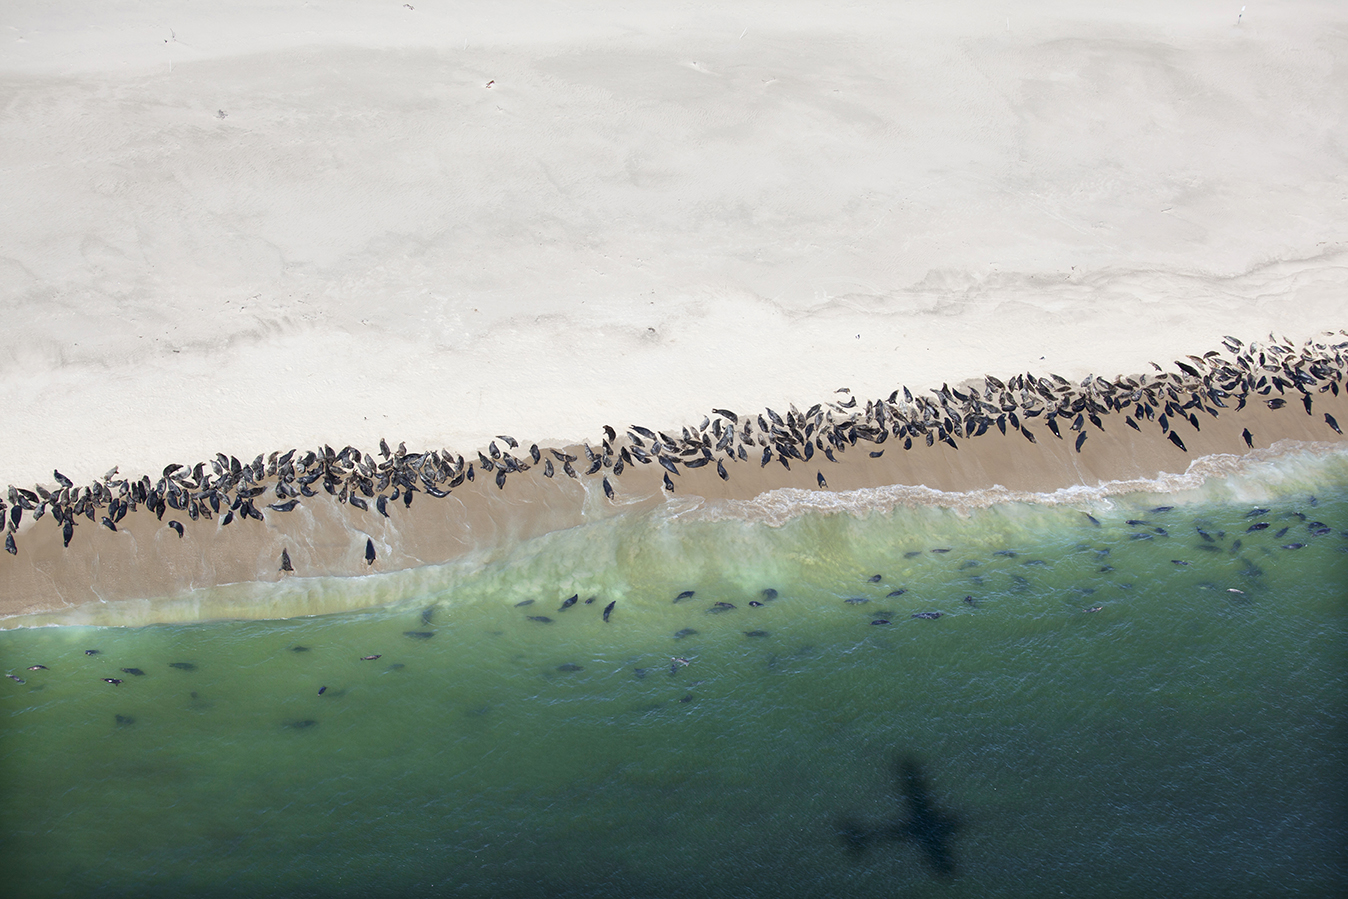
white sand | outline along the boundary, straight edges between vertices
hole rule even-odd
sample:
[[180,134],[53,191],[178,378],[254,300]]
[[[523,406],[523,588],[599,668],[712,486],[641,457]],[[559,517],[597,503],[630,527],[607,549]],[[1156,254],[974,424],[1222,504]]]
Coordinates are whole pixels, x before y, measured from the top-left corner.
[[866,395],[1012,371],[1120,374],[1215,347],[1220,336],[1302,338],[1347,325],[1348,6],[1338,2],[1247,2],[1198,2],[1038,3],[844,4],[612,4],[317,3],[235,4],[7,0],[0,16],[0,483],[50,483],[52,466],[82,482],[116,464],[133,473],[223,452],[241,455],[324,442],[372,447],[382,435],[419,447],[476,448],[498,433],[562,443],[596,436],[602,424],[679,425],[715,406],[744,409],[812,403],[844,385]]

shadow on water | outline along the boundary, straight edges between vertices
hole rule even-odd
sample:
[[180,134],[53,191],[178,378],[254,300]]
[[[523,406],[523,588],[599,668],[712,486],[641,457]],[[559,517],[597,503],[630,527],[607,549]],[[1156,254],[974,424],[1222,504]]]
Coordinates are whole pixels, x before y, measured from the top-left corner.
[[931,872],[941,877],[951,877],[957,872],[951,841],[954,835],[964,824],[955,816],[944,812],[934,803],[923,768],[912,757],[899,757],[894,764],[900,801],[907,811],[889,822],[868,826],[846,817],[838,823],[838,832],[848,850],[855,855],[860,855],[873,845],[913,841],[920,850]]

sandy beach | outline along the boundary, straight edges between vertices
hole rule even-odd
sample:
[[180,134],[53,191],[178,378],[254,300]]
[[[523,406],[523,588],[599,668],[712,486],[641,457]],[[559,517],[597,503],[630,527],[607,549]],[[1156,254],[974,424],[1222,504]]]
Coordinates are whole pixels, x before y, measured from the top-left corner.
[[[1037,4],[1032,13],[981,0],[928,10],[807,4],[606,8],[523,3],[510,13],[424,3],[186,10],[173,4],[6,5],[0,216],[0,483],[57,491],[54,469],[83,487],[118,465],[120,478],[159,480],[166,465],[347,445],[375,454],[380,440],[474,460],[503,434],[584,460],[612,428],[694,429],[717,408],[749,414],[964,385],[981,378],[1155,376],[1234,337],[1263,346],[1341,343],[1348,316],[1342,210],[1345,86],[1333,68],[1345,50],[1343,9],[1328,2],[1238,6],[1147,3]],[[68,549],[53,518],[14,523],[17,553],[0,555],[0,615],[176,594],[194,587],[278,578],[282,548],[303,576],[389,571],[497,551],[585,519],[666,502],[659,464],[631,465],[608,501],[597,474],[544,479],[537,463],[499,489],[489,475],[382,517],[319,494],[294,512],[233,524],[137,509],[111,529],[86,519]],[[674,495],[724,503],[788,487],[837,493],[903,484],[960,494],[1000,487],[1025,494],[1185,471],[1194,458],[1342,444],[1323,415],[1348,424],[1348,398],[1322,380],[1306,412],[1295,388],[1257,395],[1247,408],[1174,425],[1187,447],[1180,452],[1153,421],[1131,430],[1116,411],[1078,449],[1034,423],[1034,444],[1013,427],[949,445],[853,445],[830,464],[745,460],[681,470]]]

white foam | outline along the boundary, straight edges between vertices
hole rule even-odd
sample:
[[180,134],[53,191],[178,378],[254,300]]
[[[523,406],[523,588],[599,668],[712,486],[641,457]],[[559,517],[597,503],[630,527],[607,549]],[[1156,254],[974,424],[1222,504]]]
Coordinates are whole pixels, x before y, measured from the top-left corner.
[[709,502],[697,509],[678,513],[695,521],[740,520],[780,526],[808,513],[863,515],[888,512],[900,507],[937,507],[962,513],[1011,504],[1108,508],[1117,498],[1133,496],[1165,496],[1175,503],[1213,502],[1222,499],[1260,500],[1318,483],[1327,476],[1348,480],[1348,448],[1335,444],[1282,440],[1269,447],[1241,455],[1217,454],[1195,458],[1183,473],[1166,473],[1157,477],[1113,480],[1094,485],[1074,485],[1047,492],[1015,491],[999,485],[973,491],[943,491],[924,486],[893,485],[838,492],[786,488],[770,490],[750,500],[724,500]]

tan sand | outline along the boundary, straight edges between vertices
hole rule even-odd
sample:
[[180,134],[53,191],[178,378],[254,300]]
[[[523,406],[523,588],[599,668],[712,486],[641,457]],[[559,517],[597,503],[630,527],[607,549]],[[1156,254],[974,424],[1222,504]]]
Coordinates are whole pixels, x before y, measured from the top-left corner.
[[[194,521],[170,508],[163,518],[184,524],[181,538],[146,508],[127,515],[114,533],[83,518],[70,547],[63,550],[59,526],[49,518],[26,527],[18,534],[20,554],[0,558],[0,614],[11,616],[66,609],[86,603],[176,598],[198,587],[321,576],[359,576],[472,558],[484,564],[503,557],[527,539],[601,518],[666,502],[660,465],[629,467],[620,477],[606,471],[572,480],[559,472],[549,481],[539,467],[509,477],[501,490],[485,472],[441,500],[420,492],[410,507],[390,502],[388,518],[341,503],[322,491],[290,513],[265,512],[266,521]],[[1090,425],[1080,453],[1074,450],[1074,433],[1059,440],[1032,418],[1033,443],[1014,429],[957,441],[957,448],[918,441],[908,452],[893,437],[879,445],[860,442],[830,463],[819,452],[809,464],[726,461],[727,480],[720,479],[714,465],[685,470],[673,480],[678,498],[700,497],[711,514],[745,514],[726,508],[725,500],[748,500],[785,487],[838,495],[867,488],[909,484],[948,494],[926,499],[948,505],[974,505],[1051,493],[1070,486],[1097,487],[1120,481],[1154,482],[1160,475],[1184,473],[1195,459],[1222,454],[1245,456],[1244,427],[1256,435],[1254,453],[1273,445],[1327,447],[1348,442],[1324,424],[1324,412],[1348,423],[1348,395],[1320,394],[1310,416],[1298,404],[1274,411],[1261,403],[1200,420],[1200,432],[1187,423],[1178,425],[1187,453],[1165,440],[1158,426],[1144,421],[1141,432],[1126,427],[1120,414],[1103,417],[1104,431]],[[263,603],[203,609],[177,607],[164,613],[176,617],[269,617],[279,611]],[[310,608],[287,594],[283,614],[333,611],[327,606]],[[364,561],[367,538],[377,547],[373,566]],[[293,563],[293,575],[279,570],[283,548]],[[616,489],[611,501],[601,491],[604,476]],[[819,489],[818,474],[826,478],[827,490]],[[977,495],[992,488],[1005,488],[988,496]]]

